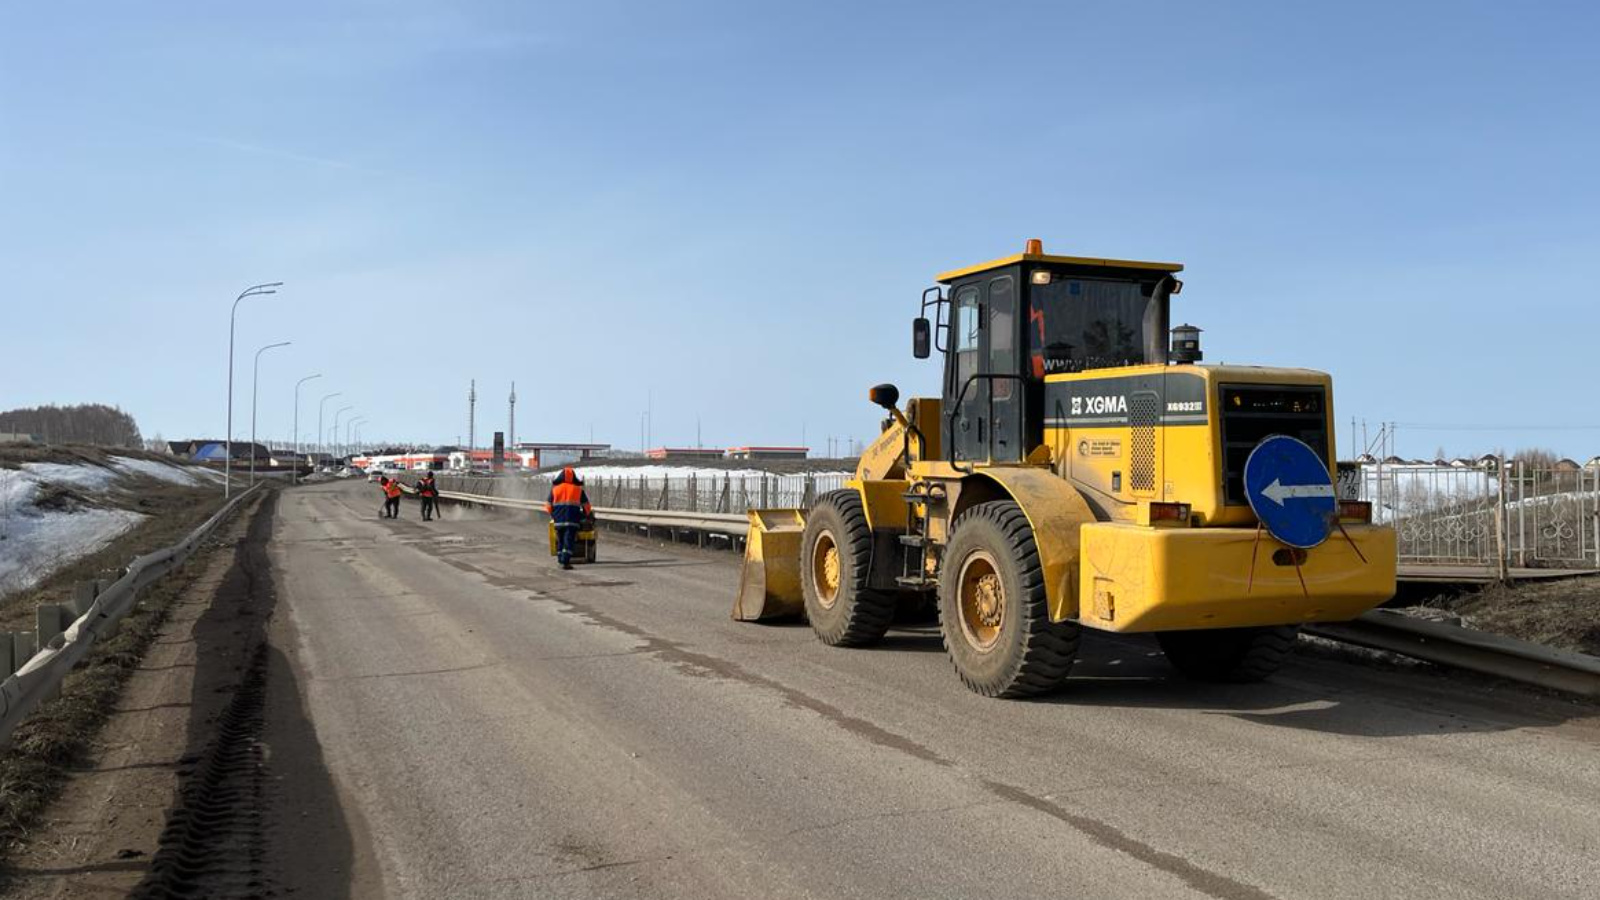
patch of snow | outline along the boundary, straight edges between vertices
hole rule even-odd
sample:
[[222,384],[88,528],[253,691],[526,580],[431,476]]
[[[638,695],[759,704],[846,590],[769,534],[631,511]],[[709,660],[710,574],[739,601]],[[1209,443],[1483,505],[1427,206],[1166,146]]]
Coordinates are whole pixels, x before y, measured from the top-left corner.
[[93,491],[107,489],[120,475],[113,469],[91,464],[29,463],[23,463],[22,468],[27,474],[40,481],[56,484],[62,484]]
[[116,468],[128,473],[140,475],[173,484],[191,486],[199,484],[199,479],[189,470],[165,463],[149,460],[124,457],[112,457],[111,461]]
[[[85,509],[71,512],[39,509],[26,502],[8,504],[0,507],[0,595],[31,587],[72,562],[103,547],[146,517],[137,513],[119,510]],[[13,498],[21,491],[8,486],[0,488],[0,493]],[[35,483],[27,487],[37,491]]]
[[12,514],[15,509],[31,504],[39,489],[39,482],[25,473],[17,470],[0,469],[0,521]]

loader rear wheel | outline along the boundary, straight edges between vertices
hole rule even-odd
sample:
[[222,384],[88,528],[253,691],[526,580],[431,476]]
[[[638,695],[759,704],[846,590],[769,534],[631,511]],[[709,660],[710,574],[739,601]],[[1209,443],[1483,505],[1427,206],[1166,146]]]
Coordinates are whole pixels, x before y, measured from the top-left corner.
[[808,516],[802,542],[801,583],[807,617],[818,638],[828,645],[853,647],[875,643],[883,637],[892,621],[896,603],[894,595],[869,588],[873,538],[858,493],[847,489],[828,493],[821,497]]
[[1261,681],[1276,672],[1295,643],[1299,626],[1285,626],[1161,632],[1156,637],[1167,659],[1187,677],[1204,681],[1244,683]]
[[1042,568],[1030,523],[1016,502],[994,501],[976,505],[958,517],[942,562],[939,592],[940,621],[945,647],[961,680],[971,690],[985,696],[1011,698],[1034,696],[1052,691],[1062,685],[1076,657],[1080,632],[1076,622],[1051,623]]

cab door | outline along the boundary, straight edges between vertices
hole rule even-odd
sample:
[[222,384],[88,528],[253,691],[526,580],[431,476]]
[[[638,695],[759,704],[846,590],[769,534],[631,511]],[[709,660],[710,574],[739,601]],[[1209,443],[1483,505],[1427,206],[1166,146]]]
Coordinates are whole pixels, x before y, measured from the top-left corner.
[[1020,461],[1025,454],[1023,443],[1024,382],[1021,377],[1019,298],[1014,272],[1006,270],[955,286],[951,298],[952,311],[950,357],[946,385],[946,442],[952,461]]

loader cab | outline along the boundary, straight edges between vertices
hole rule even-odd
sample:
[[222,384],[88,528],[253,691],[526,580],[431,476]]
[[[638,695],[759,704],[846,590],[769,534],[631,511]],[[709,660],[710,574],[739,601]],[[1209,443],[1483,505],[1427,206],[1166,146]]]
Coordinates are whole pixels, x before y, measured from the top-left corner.
[[1044,383],[1047,375],[1168,362],[1169,297],[1182,286],[1173,276],[1183,268],[1180,264],[1097,259],[1045,255],[1038,241],[1029,241],[1024,253],[937,275],[940,286],[924,295],[923,308],[936,307],[934,324],[920,318],[915,328],[917,356],[931,355],[931,344],[944,354],[942,445],[951,463],[1018,463],[1043,442],[1046,419]]

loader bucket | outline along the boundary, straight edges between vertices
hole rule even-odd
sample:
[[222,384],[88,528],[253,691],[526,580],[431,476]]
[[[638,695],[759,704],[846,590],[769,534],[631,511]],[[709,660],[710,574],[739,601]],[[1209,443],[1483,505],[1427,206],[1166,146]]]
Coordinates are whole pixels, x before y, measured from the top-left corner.
[[748,511],[749,527],[739,589],[732,615],[735,620],[754,621],[797,615],[803,612],[804,604],[800,579],[801,542],[805,523],[804,509],[753,509]]

